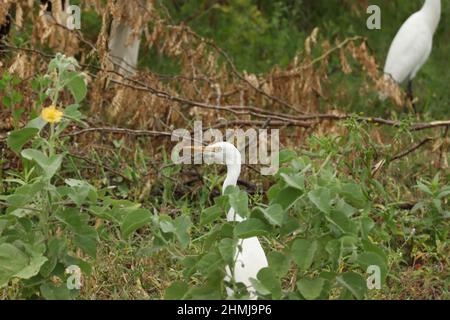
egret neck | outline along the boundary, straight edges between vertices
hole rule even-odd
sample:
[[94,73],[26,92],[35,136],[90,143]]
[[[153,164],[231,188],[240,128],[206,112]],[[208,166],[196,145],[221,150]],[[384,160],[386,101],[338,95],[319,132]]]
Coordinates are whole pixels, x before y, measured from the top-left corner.
[[434,34],[439,24],[441,13],[441,0],[426,0],[421,10],[423,13],[426,20],[427,24],[432,32]]
[[[223,184],[223,190],[222,192],[224,193],[227,187],[230,186],[236,186],[237,184],[241,169],[241,165],[240,161],[232,161],[232,163],[227,163],[227,175]],[[243,221],[243,218],[236,214],[235,213],[233,208],[231,208],[228,213],[227,216],[227,220],[230,221],[239,221],[237,222]]]

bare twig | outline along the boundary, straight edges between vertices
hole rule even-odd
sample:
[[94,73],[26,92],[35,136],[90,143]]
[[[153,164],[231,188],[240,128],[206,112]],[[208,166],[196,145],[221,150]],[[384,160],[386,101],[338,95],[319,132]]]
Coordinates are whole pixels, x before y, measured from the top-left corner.
[[391,162],[397,160],[398,160],[407,156],[423,146],[430,142],[434,140],[435,139],[429,138],[425,138],[425,139],[408,149],[400,153],[391,159]]

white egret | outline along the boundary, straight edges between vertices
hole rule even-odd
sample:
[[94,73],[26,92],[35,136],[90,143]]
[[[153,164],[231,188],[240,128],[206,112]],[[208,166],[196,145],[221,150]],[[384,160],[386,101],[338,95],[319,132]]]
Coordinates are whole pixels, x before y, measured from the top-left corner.
[[439,23],[441,14],[441,0],[426,0],[424,4],[420,10],[409,17],[400,28],[391,45],[389,51],[384,69],[385,77],[391,78],[399,84],[408,81],[408,87],[407,91],[409,99],[413,101],[412,82],[418,72],[428,59],[432,51],[433,37]]
[[142,35],[144,31],[144,27],[137,28],[133,25],[139,17],[135,17],[131,8],[139,5],[140,10],[147,10],[148,5],[145,0],[139,0],[135,2],[123,3],[124,12],[120,16],[114,15],[110,31],[108,42],[109,51],[112,61],[118,68],[119,73],[125,76],[133,76],[136,72],[139,57],[139,53]]
[[[263,268],[268,267],[267,259],[264,251],[257,237],[251,237],[251,238],[239,240],[236,252],[234,270],[234,276],[231,272],[230,267],[226,269],[227,275],[225,279],[227,281],[233,276],[237,283],[243,283],[247,288],[251,299],[256,299],[256,292],[250,281],[251,278],[256,279],[259,271]],[[241,155],[237,148],[232,144],[227,142],[220,142],[201,148],[205,159],[208,163],[226,164],[227,168],[227,174],[223,184],[223,193],[228,186],[236,186],[241,170]],[[227,214],[227,220],[231,222],[235,221],[240,222],[246,218],[239,216],[232,207]],[[227,288],[228,295],[232,295],[233,291],[229,288]]]

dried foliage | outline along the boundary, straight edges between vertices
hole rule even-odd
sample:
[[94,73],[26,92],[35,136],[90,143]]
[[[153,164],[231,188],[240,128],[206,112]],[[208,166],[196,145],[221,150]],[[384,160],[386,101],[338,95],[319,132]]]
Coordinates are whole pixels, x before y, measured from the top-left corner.
[[[341,71],[346,75],[365,74],[365,81],[360,84],[360,95],[378,91],[392,98],[400,106],[404,106],[405,98],[401,89],[394,83],[383,77],[363,38],[357,37],[342,40],[336,39],[333,45],[327,40],[321,38],[319,28],[315,29],[305,41],[304,50],[298,53],[286,68],[276,66],[266,74],[240,73],[226,53],[210,40],[204,39],[185,25],[172,25],[166,16],[154,8],[153,1],[127,2],[90,0],[83,2],[83,10],[93,10],[101,17],[102,25],[95,44],[87,40],[81,32],[67,30],[63,24],[65,18],[60,1],[54,1],[54,11],[51,17],[45,14],[38,1],[16,1],[16,25],[23,25],[23,19],[29,19],[33,24],[31,50],[20,50],[2,67],[24,79],[28,79],[42,70],[49,58],[38,49],[45,45],[58,52],[74,55],[80,60],[90,78],[90,108],[100,122],[105,119],[115,124],[150,130],[167,130],[178,127],[188,127],[192,120],[201,118],[204,124],[217,127],[230,126],[261,125],[268,121],[270,125],[299,127],[296,134],[299,139],[310,132],[303,130],[312,126],[305,120],[314,120],[314,116],[322,108],[337,116],[343,115],[332,101],[328,88],[333,83],[329,76],[337,62]],[[135,31],[130,40],[142,33],[145,39],[143,43],[144,51],[153,48],[160,54],[176,62],[180,70],[177,76],[160,75],[148,70],[140,70],[133,78],[119,75],[118,68],[109,55],[107,45],[112,18],[128,24]],[[325,133],[336,129],[329,123],[323,122],[318,131]],[[6,15],[5,10],[13,1],[1,0],[6,3],[0,12],[0,19]],[[31,96],[28,105],[34,104]],[[38,14],[33,14],[39,6]]]

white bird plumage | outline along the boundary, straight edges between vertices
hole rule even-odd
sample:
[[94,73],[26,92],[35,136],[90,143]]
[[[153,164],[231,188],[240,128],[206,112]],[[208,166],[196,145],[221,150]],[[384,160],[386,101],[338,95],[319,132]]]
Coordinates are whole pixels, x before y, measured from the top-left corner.
[[[253,278],[256,279],[259,271],[269,265],[264,251],[257,237],[251,237],[251,238],[239,240],[236,252],[234,270],[234,279],[236,283],[244,283],[250,295],[250,299],[256,299],[255,290],[249,279]],[[203,153],[206,161],[212,160],[216,163],[225,164],[227,167],[227,174],[223,184],[223,193],[228,186],[236,186],[241,170],[241,155],[239,151],[233,144],[226,142],[219,142],[205,147]],[[244,218],[236,214],[232,207],[227,214],[227,221],[243,221]],[[230,268],[227,267],[225,280],[229,280],[232,276]],[[227,287],[227,294],[232,295],[233,291]]]
[[428,59],[432,51],[433,37],[439,23],[441,14],[441,0],[426,0],[420,11],[411,15],[403,24],[396,35],[390,47],[384,69],[385,77],[390,77],[398,83],[409,82],[409,89],[411,89],[411,82],[418,72]]

